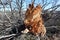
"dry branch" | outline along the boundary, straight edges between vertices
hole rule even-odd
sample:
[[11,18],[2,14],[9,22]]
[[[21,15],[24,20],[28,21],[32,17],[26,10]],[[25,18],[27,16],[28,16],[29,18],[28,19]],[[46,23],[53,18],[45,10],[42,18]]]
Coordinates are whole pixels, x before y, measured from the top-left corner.
[[60,3],[59,5],[56,5],[50,8],[46,9],[47,10],[57,7],[57,8],[60,7]]
[[16,34],[12,34],[10,35],[0,36],[0,40],[1,39],[12,37],[16,36]]

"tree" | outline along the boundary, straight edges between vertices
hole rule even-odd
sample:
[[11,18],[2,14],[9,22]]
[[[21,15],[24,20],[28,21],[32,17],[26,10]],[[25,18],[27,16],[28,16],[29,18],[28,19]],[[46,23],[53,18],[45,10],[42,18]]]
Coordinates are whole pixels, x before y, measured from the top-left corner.
[[[15,20],[15,16],[14,15],[16,11],[18,15],[19,13],[19,15],[18,19],[22,20],[22,12],[24,9],[23,10],[24,4],[25,3],[27,2],[28,3],[24,6],[28,5],[26,6],[28,7],[29,4],[28,1],[24,0],[0,0],[0,4],[3,5],[4,11],[5,12],[6,11],[5,8],[9,9],[5,6],[8,6],[9,4],[10,13],[11,11],[11,17],[13,17],[13,20]],[[32,3],[33,1],[34,5],[39,4],[41,4],[43,11],[42,9],[43,13],[49,12],[48,11],[52,12],[56,10],[56,9],[60,7],[60,4],[57,4],[59,0],[29,0],[30,3]],[[10,21],[11,21],[11,18],[9,18],[6,13],[5,14]],[[51,7],[46,7],[50,5],[51,5]],[[37,1],[39,2],[36,2]],[[50,11],[50,9],[51,9],[51,10]],[[26,9],[27,9],[27,8],[26,8]]]
[[36,0],[30,0],[32,1],[30,2],[34,1],[34,5],[39,4],[41,5],[43,10],[42,9],[43,13],[46,13],[48,11],[52,12],[56,11],[56,9],[60,7],[60,4],[56,4],[60,1],[58,0],[37,0],[39,2],[36,2]]
[[10,23],[10,19],[7,15],[5,9],[5,5],[7,5],[8,4],[6,0],[2,1],[3,0],[0,0],[2,2],[0,4],[3,5],[4,13],[7,18],[8,18],[8,19]]
[[[56,9],[60,7],[60,4],[57,4],[59,0],[49,0],[51,1],[47,0],[42,0],[42,5],[43,11],[44,13],[44,9],[45,9],[45,12],[50,10],[51,11],[52,12],[56,10]],[[46,9],[45,8],[48,6],[50,5],[51,3],[51,7]],[[51,10],[49,9],[53,9]]]

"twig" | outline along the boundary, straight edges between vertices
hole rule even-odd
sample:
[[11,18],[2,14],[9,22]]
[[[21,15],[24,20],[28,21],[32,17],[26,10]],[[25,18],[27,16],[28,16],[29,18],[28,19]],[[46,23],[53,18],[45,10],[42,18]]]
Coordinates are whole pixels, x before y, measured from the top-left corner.
[[17,35],[16,34],[12,34],[10,35],[0,36],[0,40],[1,39],[12,37]]

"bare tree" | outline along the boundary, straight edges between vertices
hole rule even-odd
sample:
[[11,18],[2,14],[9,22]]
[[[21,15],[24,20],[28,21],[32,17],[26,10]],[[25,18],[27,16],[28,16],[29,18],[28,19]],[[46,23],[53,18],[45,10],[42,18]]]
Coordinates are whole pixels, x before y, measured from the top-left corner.
[[[43,6],[42,7],[44,12],[44,9],[47,11],[51,9],[52,9],[51,12],[55,11],[56,9],[60,7],[59,5],[60,5],[60,4],[58,4],[57,4],[59,0],[50,0],[48,3],[48,0],[42,0]],[[49,8],[45,9],[48,5],[52,4],[50,5],[53,5]]]
[[24,1],[25,0],[16,0],[16,4],[19,12],[20,19],[21,19],[22,9]]
[[[51,12],[55,11],[56,9],[59,8],[60,6],[57,6],[60,5],[60,4],[57,4],[59,0],[40,0],[40,2],[39,2],[42,5],[42,9],[44,9],[42,10],[44,14],[47,11],[51,9],[52,9]],[[52,6],[46,9],[45,8],[50,5]],[[37,0],[38,2],[39,0]],[[38,4],[38,3],[35,3]],[[32,0],[33,1],[33,0]],[[36,1],[36,0],[35,1]]]
[[5,2],[1,0],[1,5],[3,5],[4,13],[7,18],[9,21],[10,23],[10,19],[6,13],[5,6],[6,5],[8,4],[6,0],[5,1]]

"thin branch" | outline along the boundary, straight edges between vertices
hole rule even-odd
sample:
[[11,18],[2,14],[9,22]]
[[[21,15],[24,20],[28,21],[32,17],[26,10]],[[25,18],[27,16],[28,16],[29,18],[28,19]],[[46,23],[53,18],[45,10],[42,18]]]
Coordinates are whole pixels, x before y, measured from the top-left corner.
[[1,39],[12,37],[17,35],[16,34],[12,34],[10,35],[0,36],[0,40]]
[[50,8],[46,9],[47,10],[57,7],[60,7],[60,3],[59,5],[54,6]]
[[4,11],[5,15],[8,19],[11,24],[11,20],[10,19],[5,12],[5,5],[3,4]]

